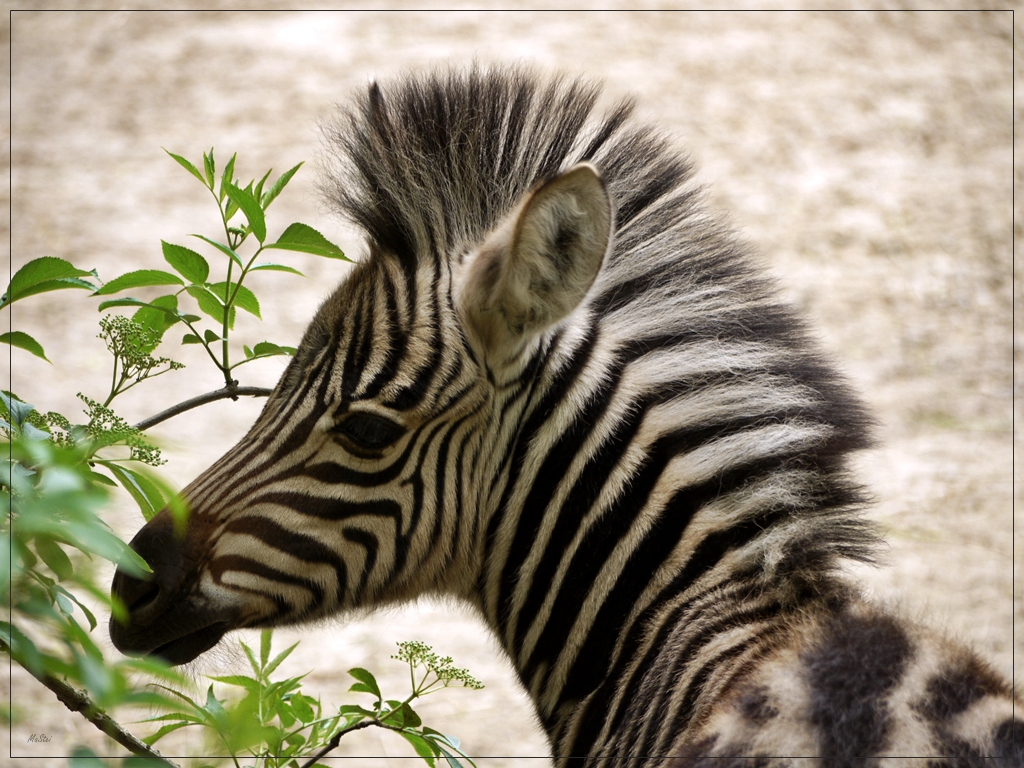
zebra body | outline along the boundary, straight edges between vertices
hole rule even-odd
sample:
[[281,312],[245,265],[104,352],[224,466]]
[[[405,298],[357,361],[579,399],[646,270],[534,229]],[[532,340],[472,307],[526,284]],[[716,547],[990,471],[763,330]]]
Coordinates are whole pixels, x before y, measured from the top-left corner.
[[147,583],[118,573],[113,588],[131,608],[130,622],[110,624],[118,648],[186,663],[211,647],[230,629],[307,622],[344,610],[435,594],[456,595],[476,606],[511,659],[560,760],[615,767],[645,756],[676,766],[784,766],[801,756],[835,767],[868,756],[934,757],[930,765],[980,765],[983,756],[1002,756],[1004,765],[1024,765],[1022,706],[1009,687],[967,651],[867,606],[837,572],[844,559],[872,561],[876,538],[861,516],[866,497],[845,467],[850,452],[869,446],[870,420],[742,245],[704,209],[690,164],[658,131],[634,119],[630,102],[598,107],[599,89],[582,81],[538,79],[524,70],[470,70],[374,85],[325,129],[331,161],[323,190],[367,236],[370,252],[319,310],[259,419],[239,444],[184,491],[192,512],[185,538],[176,537],[167,511],[154,518],[131,543],[155,570]]

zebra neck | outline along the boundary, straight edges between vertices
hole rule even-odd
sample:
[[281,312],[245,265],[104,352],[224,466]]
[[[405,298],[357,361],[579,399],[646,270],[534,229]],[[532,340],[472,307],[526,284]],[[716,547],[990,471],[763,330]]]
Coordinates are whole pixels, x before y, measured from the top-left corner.
[[720,576],[686,589],[670,586],[640,611],[632,611],[619,631],[608,636],[609,664],[602,675],[590,678],[590,685],[565,686],[555,706],[535,698],[556,757],[583,756],[608,758],[629,756],[632,745],[644,744],[664,733],[683,739],[700,725],[730,688],[785,643],[793,625],[806,615],[837,613],[854,595],[842,582],[829,580],[794,601],[786,585],[766,583],[763,573],[749,571],[738,578],[724,567]]

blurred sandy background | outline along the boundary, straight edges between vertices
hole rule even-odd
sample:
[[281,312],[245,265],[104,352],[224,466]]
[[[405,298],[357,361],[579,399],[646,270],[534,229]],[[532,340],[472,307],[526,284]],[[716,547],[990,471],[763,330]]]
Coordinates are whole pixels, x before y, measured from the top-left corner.
[[[702,169],[711,200],[757,248],[874,409],[882,445],[859,463],[878,500],[874,514],[888,532],[890,568],[863,574],[871,591],[974,645],[1006,676],[1024,656],[1024,631],[1012,638],[1024,588],[1013,602],[1013,512],[1012,245],[1021,221],[1014,223],[1012,146],[1014,37],[1010,13],[737,13],[541,12],[525,4],[520,12],[149,13],[17,12],[11,18],[11,256],[15,268],[38,255],[57,255],[108,279],[132,269],[162,267],[159,239],[193,246],[187,233],[217,234],[217,213],[199,185],[164,154],[161,146],[195,160],[212,145],[222,163],[237,149],[237,174],[248,178],[318,157],[317,120],[371,79],[444,62],[519,60],[603,79],[612,94],[634,92],[645,112],[679,137]],[[548,750],[509,668],[475,619],[455,607],[428,605],[277,635],[277,647],[303,639],[285,671],[306,673],[305,690],[335,704],[345,701],[350,666],[370,666],[397,698],[405,689],[404,666],[389,659],[397,640],[422,638],[473,671],[488,687],[427,698],[420,709],[427,723],[459,737],[481,767],[543,764]],[[13,325],[42,341],[54,366],[15,350],[10,388],[43,409],[77,414],[76,392],[106,393],[110,362],[93,324],[96,302],[80,291],[22,301],[14,307]],[[296,255],[288,257],[309,279],[269,273],[253,277],[266,322],[239,316],[237,341],[295,344],[316,305],[347,272],[345,264]],[[13,726],[11,766],[38,765],[37,757],[65,755],[80,742],[112,755],[122,753],[18,669],[0,682],[2,696],[10,685],[20,721]],[[153,429],[170,460],[165,473],[182,486],[233,444],[256,416],[262,401],[212,404]],[[173,402],[219,387],[217,375],[197,351],[168,344],[162,350],[189,367],[140,387],[116,402],[131,422]],[[310,224],[357,257],[362,243],[334,219],[315,195],[315,163],[309,161],[268,215],[271,237],[295,220]],[[415,765],[407,743],[371,729],[347,738],[336,755],[377,756],[351,763],[368,766]],[[244,384],[272,386],[285,363],[281,358],[240,368]],[[241,653],[225,651],[195,667],[195,675],[244,671]],[[142,521],[126,502],[110,518],[127,538]],[[195,735],[160,745],[168,756],[203,749]],[[31,733],[49,735],[49,744],[26,743]],[[1024,526],[1017,526],[1017,552],[1024,551]]]

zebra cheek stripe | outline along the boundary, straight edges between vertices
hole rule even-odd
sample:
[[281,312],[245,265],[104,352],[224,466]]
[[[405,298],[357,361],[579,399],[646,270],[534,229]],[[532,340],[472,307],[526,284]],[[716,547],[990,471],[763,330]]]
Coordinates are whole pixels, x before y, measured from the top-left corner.
[[166,510],[149,522],[130,543],[154,568],[149,580],[116,573],[112,591],[128,605],[129,621],[109,628],[118,649],[184,663],[204,653],[233,628],[300,623],[343,609],[448,593],[474,604],[514,666],[561,766],[668,768],[784,766],[1024,765],[1024,709],[1014,690],[971,651],[867,601],[844,574],[844,562],[873,562],[880,539],[862,515],[868,498],[849,469],[851,454],[871,446],[871,418],[738,239],[707,210],[687,157],[660,130],[635,118],[630,100],[599,107],[600,87],[581,79],[540,76],[523,68],[444,69],[371,86],[326,125],[325,197],[365,234],[369,253],[317,312],[295,356],[247,438],[184,491],[192,512],[184,537],[178,537]]

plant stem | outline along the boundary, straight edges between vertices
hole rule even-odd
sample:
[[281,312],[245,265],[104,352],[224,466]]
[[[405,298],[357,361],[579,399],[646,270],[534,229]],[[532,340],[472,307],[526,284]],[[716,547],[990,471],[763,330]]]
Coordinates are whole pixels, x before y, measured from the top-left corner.
[[117,394],[117,388],[118,384],[117,379],[117,371],[119,359],[120,359],[118,354],[114,353],[113,369],[112,374],[111,388],[107,398],[103,404],[104,407],[107,407]]
[[341,739],[345,734],[368,727],[376,725],[390,729],[389,727],[381,724],[377,719],[372,720],[365,720],[337,732],[330,742],[314,755],[315,756],[302,765],[301,768],[311,768],[324,756],[329,752],[337,748]]
[[271,395],[272,389],[257,387],[242,387],[233,384],[211,392],[191,398],[148,418],[144,419],[133,426],[142,431],[184,412],[217,400],[229,398],[236,399],[240,396],[265,397]]
[[223,312],[224,316],[222,326],[222,360],[221,367],[224,372],[226,383],[230,386],[231,380],[230,373],[228,336],[229,334],[229,322],[231,314],[231,305],[227,298],[231,282],[233,261],[229,259],[228,262],[226,281],[224,292],[224,308]]
[[[222,361],[219,365],[224,373],[227,387],[232,387],[232,380],[230,374],[229,353],[229,344],[228,340],[231,305],[227,300],[228,288],[231,284],[231,280],[233,265],[233,260],[229,259],[227,269],[225,292],[224,317],[222,325]],[[210,190],[217,202],[219,211],[221,215],[228,247],[234,250],[240,245],[244,237],[235,244],[232,239],[225,208],[221,204],[220,199],[211,185]]]
[[[54,693],[61,702],[72,712],[78,712],[101,731],[134,754],[160,761],[171,768],[180,768],[177,764],[166,759],[156,750],[138,739],[132,734],[124,730],[121,725],[96,707],[86,693],[47,673],[37,675],[23,666],[37,680]],[[11,649],[4,641],[0,639],[0,651],[11,656]]]

